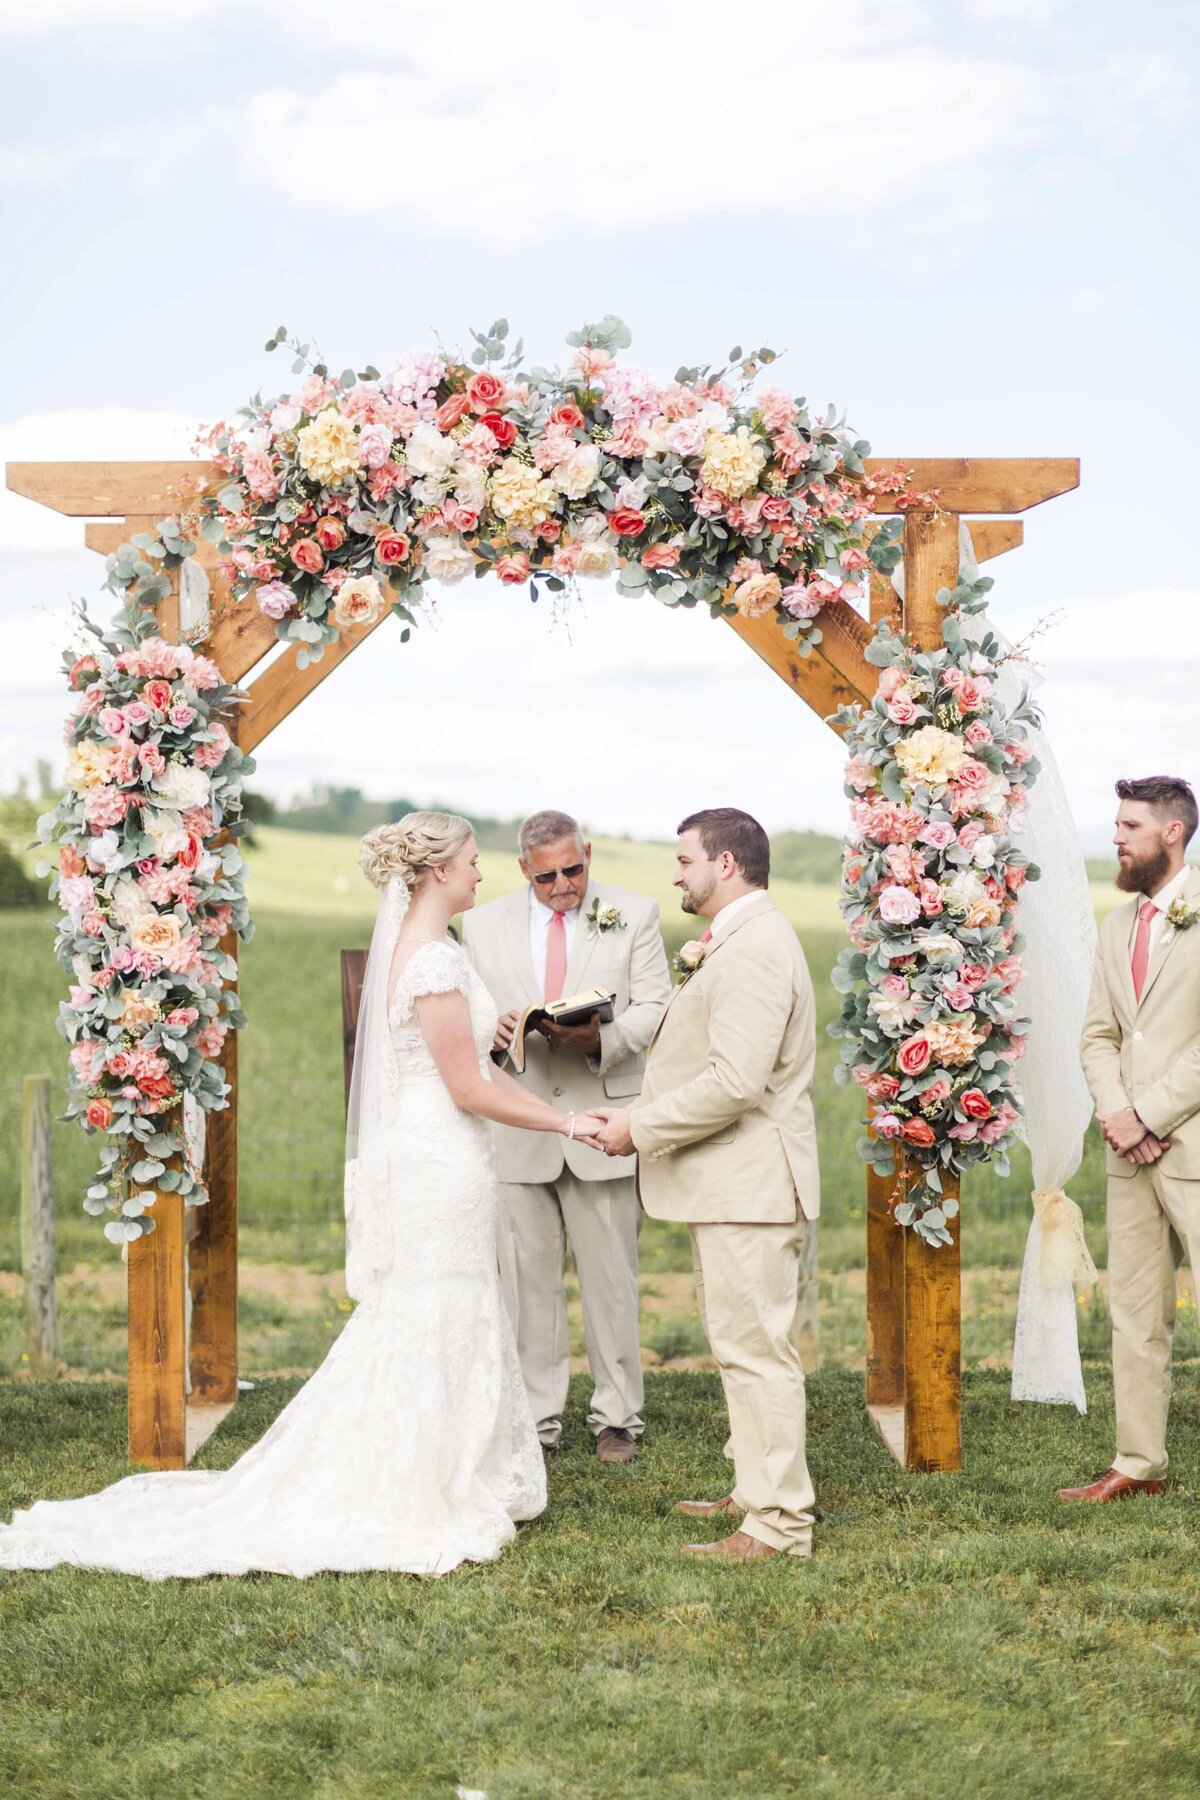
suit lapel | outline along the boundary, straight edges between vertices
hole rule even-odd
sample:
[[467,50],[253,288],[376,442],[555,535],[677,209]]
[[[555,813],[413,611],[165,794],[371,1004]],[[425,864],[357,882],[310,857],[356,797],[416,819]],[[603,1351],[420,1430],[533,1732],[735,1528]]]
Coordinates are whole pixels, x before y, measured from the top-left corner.
[[[1181,934],[1164,919],[1156,946],[1149,965],[1138,1009],[1145,1003],[1159,975]],[[1180,897],[1189,901],[1195,897],[1193,890],[1200,885],[1200,879],[1192,870],[1180,890]],[[1129,983],[1132,990],[1132,976]]]
[[1112,916],[1114,921],[1111,931],[1113,946],[1112,954],[1117,958],[1117,993],[1127,1016],[1131,1019],[1137,1011],[1138,1003],[1133,986],[1130,938],[1139,901],[1136,899],[1116,910]]
[[510,898],[504,921],[505,938],[509,954],[522,991],[531,999],[541,1000],[542,994],[536,978],[530,948],[530,898],[527,886],[515,892]]
[[598,884],[589,882],[583,905],[579,910],[565,977],[564,994],[568,996],[578,992],[583,984],[583,975],[597,947],[600,934],[586,923],[586,912],[591,910],[593,900],[597,900],[602,911],[607,903],[603,890]]
[[693,974],[678,982],[667,1002],[647,1049],[648,1055],[662,1030],[667,1016],[677,997],[691,981],[697,979],[711,960],[745,923],[761,915],[769,908],[774,910],[774,905],[764,891],[762,902],[745,907],[737,916],[726,933],[719,939],[710,945],[707,955]]

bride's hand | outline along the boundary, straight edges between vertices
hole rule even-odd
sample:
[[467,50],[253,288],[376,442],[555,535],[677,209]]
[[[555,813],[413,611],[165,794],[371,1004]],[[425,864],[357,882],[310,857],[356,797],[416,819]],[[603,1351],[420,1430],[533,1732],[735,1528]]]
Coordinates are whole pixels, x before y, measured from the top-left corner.
[[595,1148],[599,1148],[598,1135],[603,1127],[604,1121],[597,1115],[587,1112],[580,1112],[573,1115],[563,1115],[561,1128],[563,1135]]

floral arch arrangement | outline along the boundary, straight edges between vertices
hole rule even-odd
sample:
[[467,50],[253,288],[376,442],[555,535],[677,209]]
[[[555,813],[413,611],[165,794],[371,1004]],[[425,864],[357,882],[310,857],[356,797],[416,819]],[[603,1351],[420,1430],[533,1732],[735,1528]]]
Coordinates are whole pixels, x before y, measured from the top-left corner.
[[[832,412],[815,419],[802,399],[751,387],[774,353],[731,351],[726,368],[682,368],[665,384],[616,360],[630,333],[612,316],[572,334],[567,370],[526,369],[502,319],[476,339],[469,359],[431,352],[337,376],[280,328],[265,348],[289,344],[300,386],[279,398],[253,397],[234,424],[216,424],[196,444],[217,472],[171,517],[109,557],[107,585],[125,604],[106,629],[81,616],[94,647],[65,661],[78,700],[68,725],[68,791],[39,833],[60,846],[52,890],[63,908],[56,950],[74,981],[58,1025],[72,1045],[70,1116],[107,1139],[85,1203],[116,1242],[154,1229],[146,1210],[164,1187],[197,1204],[207,1197],[186,1145],[183,1098],[208,1111],[226,1104],[218,1057],[225,1032],[245,1022],[226,983],[235,972],[221,937],[251,933],[238,840],[241,784],[253,767],[223,722],[239,695],[203,654],[157,637],[153,610],[199,539],[217,545],[235,602],[260,609],[303,665],[350,629],[396,611],[408,639],[426,586],[487,574],[563,597],[580,578],[606,578],[672,606],[706,605],[714,616],[773,617],[802,656],[819,640],[821,607],[861,600],[865,573],[896,566],[900,521],[875,517],[875,494],[885,489],[905,505],[933,504],[934,496],[904,493],[904,475],[867,476],[868,447]],[[857,947],[839,971],[843,986],[871,982],[886,998],[930,959],[912,932],[898,977],[890,888],[933,878],[912,849],[905,876],[889,853],[945,813],[955,821],[969,780],[959,765],[950,786],[904,772],[897,695],[952,736],[959,651],[921,659],[901,640],[881,639],[874,659],[903,676],[858,724],[850,792],[873,795],[847,866],[848,914]],[[910,1216],[936,1242],[936,1176],[947,1143],[960,1159],[966,1092],[956,1074],[942,1117],[925,1087],[892,1094],[902,1143],[925,1162],[929,1203]],[[845,1014],[848,1062],[877,1104],[895,1052],[873,988]],[[1002,826],[999,787],[974,793],[975,847],[961,834],[936,852],[949,868]],[[980,967],[995,946],[949,901],[946,930]],[[976,989],[994,1027],[1017,1029],[988,965]],[[975,1155],[1002,1150],[1014,1120],[973,1140]],[[995,758],[1020,738],[991,706]],[[878,1155],[891,1128],[878,1119],[868,1153]],[[896,837],[882,813],[889,806],[913,833]],[[996,847],[996,867],[1020,867],[1010,845]],[[927,1023],[947,1004],[938,988]]]

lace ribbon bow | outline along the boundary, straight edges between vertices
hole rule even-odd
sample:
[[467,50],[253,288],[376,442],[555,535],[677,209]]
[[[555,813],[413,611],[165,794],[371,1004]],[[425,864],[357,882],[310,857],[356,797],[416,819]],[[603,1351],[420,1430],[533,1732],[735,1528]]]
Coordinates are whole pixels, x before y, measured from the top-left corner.
[[1062,1189],[1033,1191],[1032,1204],[1041,1225],[1041,1239],[1038,1274],[1041,1286],[1048,1287],[1072,1283],[1094,1285],[1099,1278],[1086,1242],[1081,1209]]

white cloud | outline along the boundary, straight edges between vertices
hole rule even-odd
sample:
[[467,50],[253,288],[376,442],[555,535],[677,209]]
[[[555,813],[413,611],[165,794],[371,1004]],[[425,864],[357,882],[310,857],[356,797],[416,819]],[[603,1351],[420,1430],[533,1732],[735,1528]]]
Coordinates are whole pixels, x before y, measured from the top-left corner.
[[[173,412],[111,407],[39,413],[0,423],[0,464],[33,461],[66,461],[177,460],[188,457],[198,421]],[[83,521],[59,514],[6,488],[0,494],[0,549],[72,549],[83,543]]]
[[[93,161],[124,161],[144,185],[190,156],[232,153],[247,189],[327,213],[494,243],[533,243],[557,234],[567,252],[617,233],[765,216],[801,229],[837,218],[843,254],[919,260],[965,253],[988,221],[1039,202],[1029,180],[1031,157],[1045,168],[1090,142],[1125,150],[1149,120],[1172,120],[1187,104],[1187,79],[1165,54],[1142,51],[1063,71],[938,40],[925,9],[904,0],[827,6],[823,0],[753,0],[738,11],[737,38],[763,50],[744,74],[727,75],[730,14],[712,1],[620,7],[637,48],[618,57],[610,50],[624,27],[578,3],[547,7],[544,0],[509,0],[501,29],[487,0],[420,10],[377,3],[347,13],[327,39],[324,1],[272,2],[257,9],[261,28],[287,20],[290,48],[320,16],[326,81],[310,88],[291,81],[178,117],[51,147],[12,147],[0,164],[10,180],[55,181]],[[111,0],[115,18],[136,13],[135,0]],[[65,25],[72,5],[58,0],[51,17]],[[372,54],[339,68],[357,47]],[[486,47],[464,60],[464,42]]]

